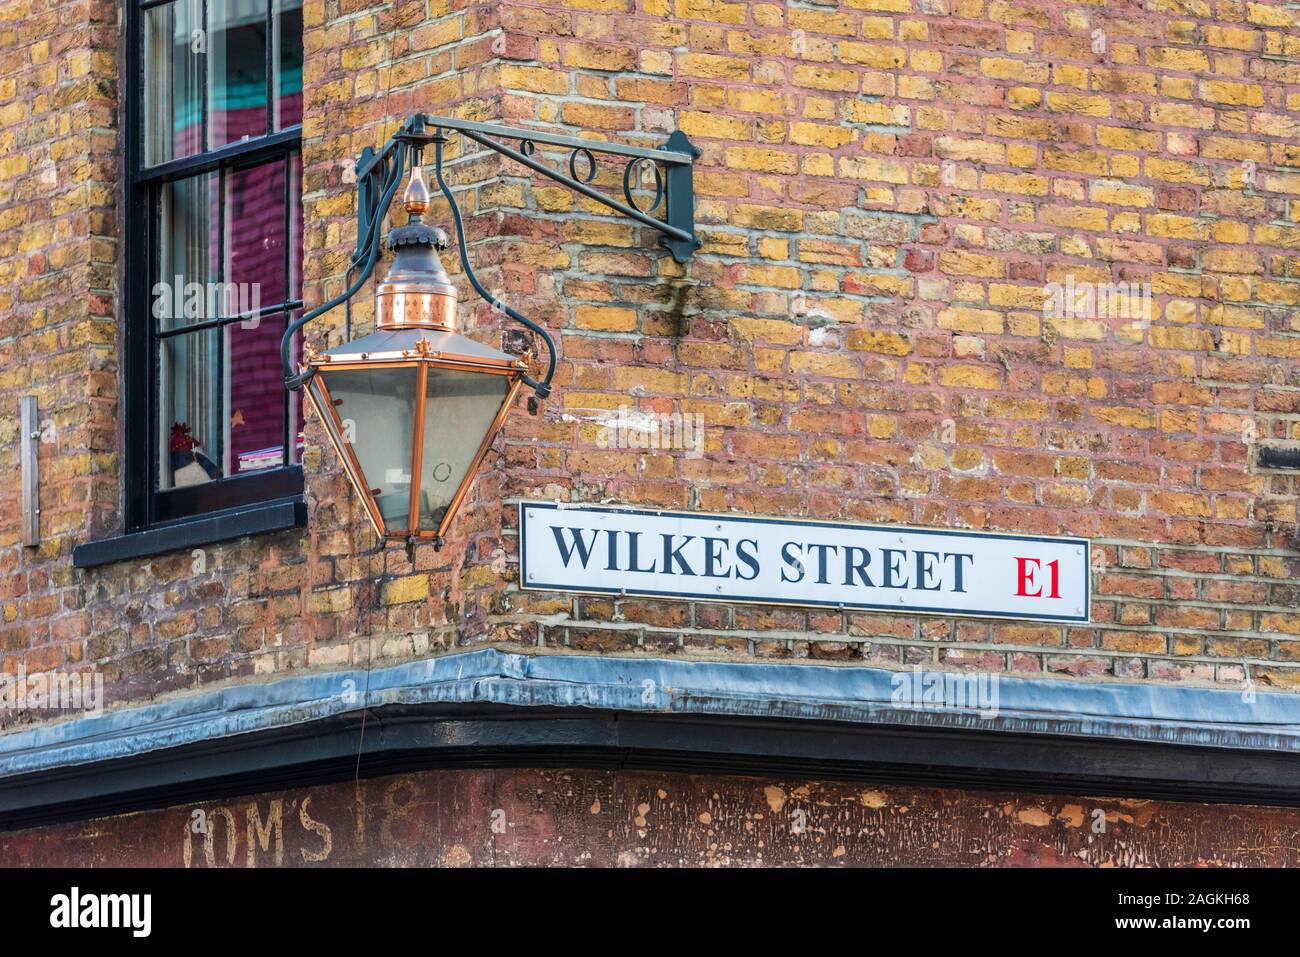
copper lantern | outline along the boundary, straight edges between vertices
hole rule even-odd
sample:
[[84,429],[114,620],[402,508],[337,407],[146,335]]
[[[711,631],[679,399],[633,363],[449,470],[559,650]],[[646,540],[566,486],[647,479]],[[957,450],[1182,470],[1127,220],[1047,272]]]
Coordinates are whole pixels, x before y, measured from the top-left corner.
[[441,541],[524,382],[530,357],[515,357],[457,334],[457,294],[438,258],[438,251],[447,249],[446,233],[421,221],[430,201],[417,163],[403,198],[410,222],[390,230],[386,245],[396,255],[384,281],[377,285],[375,332],[322,353],[306,349],[306,391],[377,534],[390,539]]

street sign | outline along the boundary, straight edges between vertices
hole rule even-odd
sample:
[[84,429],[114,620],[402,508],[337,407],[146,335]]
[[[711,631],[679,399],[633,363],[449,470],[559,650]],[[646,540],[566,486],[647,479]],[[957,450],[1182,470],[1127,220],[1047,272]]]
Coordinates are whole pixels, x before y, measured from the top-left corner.
[[893,526],[862,525],[729,514],[678,512],[526,501],[520,503],[520,585],[527,589],[717,601],[884,610],[899,612],[1085,623],[1089,617],[1089,541],[1083,539]]

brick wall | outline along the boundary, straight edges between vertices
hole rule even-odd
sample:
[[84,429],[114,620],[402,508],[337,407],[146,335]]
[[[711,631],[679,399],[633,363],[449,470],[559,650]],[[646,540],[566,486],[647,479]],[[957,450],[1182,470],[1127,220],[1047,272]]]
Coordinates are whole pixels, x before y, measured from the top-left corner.
[[[512,232],[558,237],[563,253],[537,262],[538,285],[555,284],[563,336],[562,396],[543,423],[515,422],[507,447],[514,493],[753,513],[1083,535],[1098,542],[1093,623],[1082,627],[502,593],[500,616],[572,650],[915,663],[1074,676],[1233,683],[1252,680],[1292,688],[1300,674],[1295,479],[1255,468],[1258,440],[1300,440],[1300,144],[1300,53],[1295,10],[1272,4],[1089,4],[876,0],[810,4],[587,1],[516,6],[506,28],[537,42],[512,44],[527,61],[503,67],[508,121],[561,121],[653,140],[680,127],[705,151],[696,177],[705,246],[686,268],[644,251],[653,241],[621,223],[553,218],[541,197],[524,198],[543,221],[520,221]],[[600,447],[599,417],[622,406],[704,413],[707,455],[699,459]],[[1150,283],[1150,321],[1054,314],[1044,306],[1053,284]]]
[[[115,5],[107,0],[8,0],[0,5],[0,449],[0,667],[10,673],[22,662],[30,671],[79,666],[92,656],[90,587],[70,566],[71,545],[85,538],[98,516],[114,510],[121,494],[115,478],[117,465],[117,205],[121,173],[116,151],[118,40]],[[37,395],[43,432],[39,446],[43,544],[34,550],[22,548],[20,522],[19,396]]]
[[[630,0],[469,4],[308,0],[305,8],[304,237],[308,305],[337,293],[353,238],[350,164],[414,109],[658,144],[679,128],[705,151],[696,171],[697,219],[706,245],[683,267],[658,249],[651,234],[492,157],[455,162],[483,282],[559,333],[557,391],[540,416],[513,415],[444,551],[379,548],[314,421],[308,429],[310,528],[207,548],[201,566],[187,552],[75,573],[71,547],[119,524],[116,221],[116,17],[110,3],[3,4],[0,16],[0,438],[0,664],[5,670],[95,667],[107,675],[110,705],[216,680],[431,654],[484,642],[601,653],[812,659],[899,666],[917,663],[1094,678],[1240,684],[1294,689],[1300,681],[1296,479],[1254,465],[1259,441],[1300,441],[1300,33],[1295,10],[1276,4],[1086,4],[856,0],[831,5]],[[1093,622],[1086,627],[519,593],[510,502],[521,496],[1088,536],[1099,544]],[[705,454],[606,448],[600,418],[619,408],[704,414]],[[36,392],[57,438],[41,445],[43,547],[18,546],[17,401]],[[1149,322],[1044,315],[1051,284],[1151,283]],[[500,343],[500,319],[465,291],[465,326]],[[315,327],[316,343],[338,341],[341,314]],[[356,332],[370,327],[369,292],[356,299]],[[617,192],[621,170],[601,167],[597,184]]]

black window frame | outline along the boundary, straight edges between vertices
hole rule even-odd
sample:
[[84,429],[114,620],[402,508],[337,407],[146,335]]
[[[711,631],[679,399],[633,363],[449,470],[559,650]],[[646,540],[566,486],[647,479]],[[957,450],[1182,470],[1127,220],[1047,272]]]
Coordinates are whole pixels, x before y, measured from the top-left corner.
[[[267,84],[267,133],[147,167],[143,139],[145,115],[145,12],[173,0],[127,0],[125,6],[125,39],[122,106],[123,184],[122,370],[124,530],[128,535],[193,521],[215,529],[226,526],[248,528],[248,509],[260,505],[281,506],[287,500],[302,500],[304,484],[301,464],[287,464],[243,475],[224,476],[205,483],[173,489],[157,489],[160,394],[156,356],[159,339],[149,304],[159,246],[155,200],[158,189],[169,182],[213,171],[224,173],[279,158],[286,163],[286,227],[292,225],[294,178],[288,175],[294,154],[301,155],[302,122],[274,131],[273,48],[271,27],[276,0],[267,0],[266,80]],[[302,299],[292,299],[263,309],[262,314],[290,319],[293,310],[302,308]],[[185,334],[241,321],[236,317],[184,325]],[[285,458],[291,458],[295,437],[288,434],[290,392],[285,390]],[[205,109],[201,120],[205,147],[209,120],[206,110],[208,55],[205,49],[203,64]],[[292,264],[293,228],[286,228],[286,260]],[[294,296],[293,274],[286,269],[286,296]],[[206,0],[200,5],[206,28],[208,4],[220,0]],[[295,253],[301,270],[302,248]],[[158,539],[165,545],[174,535]],[[283,507],[269,510],[283,515]]]

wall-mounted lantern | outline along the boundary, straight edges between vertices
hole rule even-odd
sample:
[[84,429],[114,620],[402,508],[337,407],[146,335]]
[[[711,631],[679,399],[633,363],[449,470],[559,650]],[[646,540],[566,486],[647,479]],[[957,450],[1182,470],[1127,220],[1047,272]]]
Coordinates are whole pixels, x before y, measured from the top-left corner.
[[[536,414],[539,401],[549,396],[556,363],[554,342],[546,330],[484,290],[469,261],[460,210],[442,174],[446,130],[453,130],[662,233],[661,241],[681,263],[700,245],[693,228],[692,161],[700,155],[681,132],[672,134],[665,149],[654,150],[421,115],[408,120],[379,153],[366,149],[357,164],[358,241],[349,266],[347,291],[290,324],[280,345],[288,389],[305,389],[378,535],[409,543],[430,538],[438,549],[522,386],[530,386],[529,410]],[[435,145],[435,177],[451,209],[462,265],[473,288],[484,300],[537,334],[548,350],[548,364],[541,380],[529,374],[533,354],[515,357],[458,334],[457,294],[436,254],[448,247],[447,233],[422,221],[430,202],[420,163],[426,145]],[[396,254],[385,279],[376,286],[375,332],[321,353],[305,346],[305,364],[296,372],[290,361],[292,336],[310,320],[351,299],[374,271],[380,253],[383,221],[408,165],[411,177],[402,199],[410,221],[389,231],[386,246]],[[627,158],[621,203],[592,188],[597,153]],[[568,176],[534,158],[537,142],[570,149]],[[632,179],[637,167],[646,163],[653,172],[653,199],[644,210],[635,201]],[[666,210],[663,220],[651,215],[662,203]],[[518,151],[498,140],[518,139]],[[350,304],[344,333],[350,338]]]

